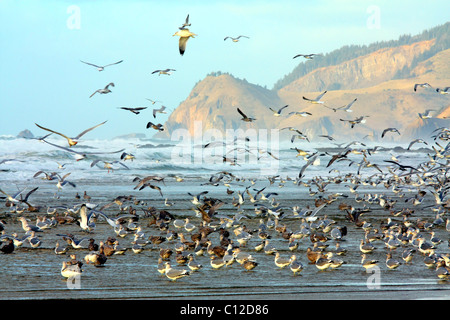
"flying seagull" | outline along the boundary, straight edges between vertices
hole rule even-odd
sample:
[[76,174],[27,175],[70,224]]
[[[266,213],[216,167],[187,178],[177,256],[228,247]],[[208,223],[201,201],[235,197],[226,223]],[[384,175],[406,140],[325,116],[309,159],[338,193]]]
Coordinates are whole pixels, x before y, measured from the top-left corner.
[[161,106],[161,108],[157,109],[153,109],[153,117],[156,118],[156,113],[161,113],[166,114],[166,112],[164,111],[166,108],[165,106]]
[[345,121],[350,123],[351,124],[351,128],[354,128],[355,125],[360,123],[364,123],[367,121],[363,118],[365,117],[369,117],[367,116],[361,116],[355,119],[351,120],[340,119],[340,121]]
[[95,93],[106,94],[111,92],[110,88],[109,90],[109,86],[115,87],[114,83],[111,82],[102,89],[99,89],[94,92],[89,98],[91,98]]
[[304,117],[311,116],[312,114],[308,112],[304,112],[306,111],[302,112],[291,112],[287,115],[296,115]]
[[417,87],[426,88],[432,88],[430,84],[426,83],[421,83],[423,84],[415,84],[414,87],[414,91],[417,91]]
[[449,92],[450,87],[446,87],[443,89],[437,88],[436,91],[437,92],[441,94],[448,94]]
[[307,59],[312,60],[314,56],[318,55],[321,56],[321,54],[298,54],[294,56],[293,59],[297,58],[298,57],[303,57]]
[[164,129],[162,124],[153,124],[152,122],[148,122],[146,126],[147,129],[151,127],[152,128],[159,131],[163,131]]
[[251,122],[257,119],[253,118],[250,118],[245,115],[238,107],[237,110],[241,116],[244,118],[240,119],[245,122]]
[[314,99],[310,99],[303,96],[303,99],[310,102],[314,104],[322,104],[325,102],[319,100],[324,96],[327,91],[325,91],[319,95]]
[[288,105],[286,105],[277,110],[275,110],[271,108],[268,108],[273,112],[275,113],[273,115],[277,117],[279,117],[281,114],[282,110],[288,107]]
[[45,140],[41,140],[44,142],[55,147],[62,149],[69,152],[73,153],[77,161],[79,161],[86,158],[88,155],[105,154],[113,154],[122,152],[126,149],[117,150],[119,151],[107,152],[78,152],[68,148],[54,144]]
[[353,112],[353,110],[351,110],[351,106],[357,101],[357,99],[356,97],[353,101],[346,105],[341,107],[335,108],[333,108],[327,107],[333,110],[335,112],[339,110],[340,110],[348,112]]
[[230,39],[234,42],[238,42],[241,37],[249,38],[248,36],[240,35],[240,36],[233,38],[235,37],[232,37],[228,36],[224,38],[224,41],[228,39]]
[[169,71],[177,71],[174,69],[166,68],[168,69],[160,70],[156,70],[152,72],[152,74],[159,73],[159,75],[164,74],[168,75],[173,74]]
[[184,55],[184,53],[186,49],[186,44],[190,37],[194,38],[198,34],[195,34],[189,31],[189,29],[185,28],[180,29],[180,30],[173,34],[173,36],[179,36],[179,49],[180,55]]
[[154,104],[158,102],[162,102],[163,101],[154,100],[146,98],[146,100],[150,101],[153,105]]
[[34,124],[37,126],[42,129],[59,135],[67,139],[70,147],[71,147],[77,144],[79,139],[85,134],[90,131],[101,125],[102,125],[108,121],[104,121],[104,122],[85,130],[76,136],[71,138],[63,134],[47,128],[41,126],[36,123]]
[[136,114],[136,115],[140,113],[140,111],[144,110],[148,107],[121,107],[119,108],[125,110],[130,111],[135,114]]
[[433,117],[429,114],[433,111],[436,111],[433,109],[428,109],[423,113],[418,113],[419,117],[422,119],[428,119]]
[[387,132],[395,132],[399,134],[400,136],[400,131],[399,133],[398,129],[394,128],[387,128],[385,129],[384,129],[382,133],[381,138],[383,138]]
[[185,21],[181,27],[178,28],[181,30],[186,29],[185,27],[191,26],[191,24],[189,22],[189,14],[188,14],[185,20]]
[[104,69],[105,68],[112,65],[118,64],[124,61],[122,60],[121,60],[117,62],[109,64],[102,66],[100,66],[87,62],[79,60],[83,63],[96,67],[98,70],[99,71],[103,71]]

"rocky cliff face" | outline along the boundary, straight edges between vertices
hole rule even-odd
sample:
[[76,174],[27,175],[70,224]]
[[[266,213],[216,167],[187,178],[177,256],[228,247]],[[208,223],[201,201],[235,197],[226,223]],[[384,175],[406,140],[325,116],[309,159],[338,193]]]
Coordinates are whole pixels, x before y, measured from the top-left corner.
[[[228,129],[264,129],[293,127],[303,132],[310,140],[321,139],[318,135],[330,135],[339,141],[347,141],[369,137],[374,141],[403,142],[427,135],[438,126],[447,125],[446,117],[450,115],[450,111],[445,109],[448,105],[450,95],[437,94],[435,88],[448,86],[450,70],[448,62],[450,58],[450,49],[438,53],[417,65],[405,79],[393,79],[398,71],[411,64],[413,58],[429,49],[434,41],[430,40],[406,46],[380,50],[335,66],[318,69],[277,91],[272,91],[225,74],[218,76],[208,76],[194,87],[190,94],[171,115],[165,125],[166,130],[157,136],[169,138],[176,129],[184,128],[193,136],[209,129],[217,129],[223,133]],[[440,120],[422,121],[417,115],[427,109],[435,109]],[[310,104],[301,97],[315,97],[324,90],[329,90],[321,100],[325,101],[324,105]],[[382,130],[389,127],[396,127],[403,135],[380,138]],[[332,110],[350,103],[355,97],[357,100],[352,107],[353,113]],[[251,123],[243,122],[237,111],[238,106],[248,116],[258,119]],[[360,123],[351,128],[349,121],[361,116],[365,116],[365,123]],[[290,105],[282,112],[280,117],[275,117],[269,108],[278,109],[285,105]],[[414,92],[414,84],[429,82],[434,88],[419,88]],[[297,111],[306,111],[312,114],[309,118],[288,114]],[[280,136],[287,139],[291,138],[293,133],[288,130],[283,130]]]
[[300,91],[304,92],[332,90],[365,88],[393,79],[396,74],[405,67],[409,67],[414,58],[425,51],[429,50],[435,40],[430,40],[393,48],[382,49],[368,55],[347,61],[338,65],[317,69],[291,83],[280,90],[281,92],[286,91]]
[[[227,74],[223,74],[218,76],[208,76],[194,87],[187,99],[181,103],[171,115],[165,125],[165,131],[159,134],[160,137],[169,137],[174,130],[182,128],[188,130],[191,136],[195,136],[198,133],[211,129],[216,129],[224,134],[226,129],[241,129],[246,130],[250,128],[271,128],[277,126],[278,122],[273,116],[269,108],[277,109],[281,107],[283,102],[279,98],[277,93],[259,86],[251,84],[244,80],[237,79]],[[252,117],[257,119],[254,123],[243,122],[236,108],[240,108],[248,117]]]

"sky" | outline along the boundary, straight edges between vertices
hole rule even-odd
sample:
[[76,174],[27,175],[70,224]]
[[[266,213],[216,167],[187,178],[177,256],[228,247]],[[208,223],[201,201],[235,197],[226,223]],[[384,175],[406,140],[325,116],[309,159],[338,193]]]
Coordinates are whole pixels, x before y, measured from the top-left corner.
[[[108,122],[86,134],[85,138],[106,139],[132,133],[143,133],[150,137],[155,133],[146,128],[147,122],[164,123],[170,114],[189,94],[197,82],[205,78],[208,73],[218,71],[230,73],[234,76],[271,89],[276,81],[292,71],[302,60],[291,58],[298,53],[327,53],[346,45],[365,45],[378,41],[395,39],[404,34],[414,35],[448,21],[450,9],[449,0],[422,1],[328,0],[308,1],[298,0],[262,1],[193,1],[44,0],[0,0],[0,135],[15,135],[27,128],[37,137],[48,133],[37,127],[35,123],[73,137],[104,120]],[[189,13],[190,30],[198,35],[188,41],[185,54],[181,56],[178,50],[178,37],[173,35],[184,22]],[[96,90],[111,82],[115,84],[111,93],[89,97]],[[94,67],[81,63],[80,60],[100,65],[123,61],[100,72]],[[149,107],[138,115],[118,108],[123,107]],[[159,114],[153,119],[152,108],[166,106],[168,114]],[[176,69],[171,75],[151,74],[155,70],[168,68]],[[224,37],[249,36],[235,43]],[[147,99],[162,101],[153,105]]]

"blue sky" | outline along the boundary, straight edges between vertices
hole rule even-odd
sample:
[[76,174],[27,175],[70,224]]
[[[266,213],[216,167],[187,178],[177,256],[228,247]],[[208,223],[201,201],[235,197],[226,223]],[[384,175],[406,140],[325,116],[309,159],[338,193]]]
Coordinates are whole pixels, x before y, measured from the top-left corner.
[[[212,71],[228,72],[250,82],[271,88],[275,82],[288,73],[301,61],[292,57],[299,53],[327,53],[344,45],[357,44],[369,44],[376,41],[396,39],[403,34],[415,34],[448,21],[450,6],[447,0],[423,1],[206,1],[124,1],[0,0],[0,135],[17,135],[22,129],[28,129],[38,136],[46,133],[33,123],[73,136],[87,128],[107,120],[106,124],[87,134],[85,138],[108,138],[135,132],[146,133],[149,137],[154,133],[145,129],[146,122],[154,121],[150,111],[153,107],[146,98],[159,100],[169,109],[173,110],[186,98],[196,83]],[[181,57],[178,51],[178,37],[172,37],[184,20],[190,14],[191,31],[199,35],[188,41],[186,53]],[[101,72],[80,62],[82,60],[102,65],[124,59],[123,63],[109,67]],[[139,116],[117,108],[122,106],[148,106]],[[110,94],[89,96],[110,82],[116,83]],[[176,68],[171,76],[151,74],[155,69]],[[249,36],[239,42],[224,41],[224,36]],[[169,115],[158,115],[156,122],[164,123]]]

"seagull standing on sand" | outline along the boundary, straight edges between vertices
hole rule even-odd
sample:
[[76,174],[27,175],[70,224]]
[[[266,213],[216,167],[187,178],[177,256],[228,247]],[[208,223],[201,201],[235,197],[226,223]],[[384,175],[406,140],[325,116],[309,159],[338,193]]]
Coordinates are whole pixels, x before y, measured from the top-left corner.
[[114,87],[115,86],[114,83],[111,82],[102,89],[99,89],[97,90],[93,93],[91,95],[89,98],[90,98],[98,92],[98,93],[102,94],[106,94],[112,92],[109,88],[110,86]]
[[109,66],[118,64],[124,61],[122,60],[121,60],[117,62],[109,64],[102,66],[100,66],[87,62],[79,60],[83,63],[96,67],[98,70],[99,71],[103,71],[104,69],[105,68]]

